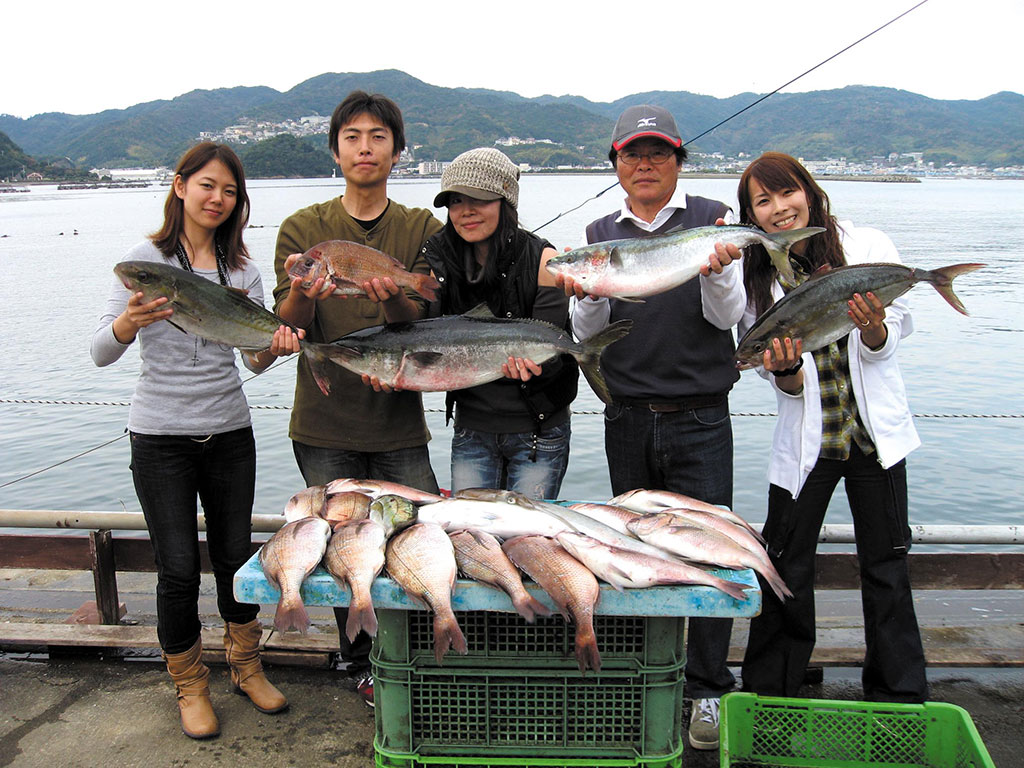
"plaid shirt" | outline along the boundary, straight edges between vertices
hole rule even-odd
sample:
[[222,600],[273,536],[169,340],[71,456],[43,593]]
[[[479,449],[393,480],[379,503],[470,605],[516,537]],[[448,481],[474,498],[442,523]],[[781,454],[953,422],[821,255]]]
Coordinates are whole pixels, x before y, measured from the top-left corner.
[[[854,442],[866,456],[875,450],[870,437],[862,423],[851,387],[848,351],[848,335],[812,353],[818,375],[822,415],[822,436],[819,458],[844,461],[850,458],[851,447]],[[791,285],[780,276],[779,281],[786,293],[808,278],[795,264],[796,278]]]

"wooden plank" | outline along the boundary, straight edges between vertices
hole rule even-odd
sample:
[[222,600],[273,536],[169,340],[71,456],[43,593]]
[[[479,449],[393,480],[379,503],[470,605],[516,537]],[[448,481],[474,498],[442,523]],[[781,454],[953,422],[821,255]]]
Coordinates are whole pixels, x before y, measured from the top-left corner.
[[[925,646],[926,666],[931,667],[1024,667],[1024,655],[1019,648],[984,648],[950,647],[935,648]],[[816,646],[810,661],[810,666],[835,667],[859,667],[863,665],[864,651],[863,646],[851,647],[838,647]],[[741,646],[731,646],[728,657],[728,665],[738,666],[742,664],[745,648]]]
[[109,530],[89,532],[89,544],[96,601],[96,605],[101,623],[107,625],[118,625],[120,616],[112,536]]
[[[981,552],[958,552],[954,553],[911,553],[908,558],[913,589],[979,590],[992,589],[1024,589],[1024,553],[1010,552],[991,553]],[[856,553],[818,553],[816,561],[816,587],[822,589],[860,589],[859,567]]]

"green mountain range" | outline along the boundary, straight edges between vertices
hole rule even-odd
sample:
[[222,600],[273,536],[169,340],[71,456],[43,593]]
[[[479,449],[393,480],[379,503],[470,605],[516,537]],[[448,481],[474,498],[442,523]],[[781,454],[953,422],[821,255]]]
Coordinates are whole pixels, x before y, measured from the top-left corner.
[[[680,91],[640,93],[602,104],[574,96],[525,98],[511,92],[432,86],[395,69],[367,73],[322,74],[283,93],[265,86],[193,91],[177,97],[89,115],[46,113],[26,119],[0,114],[0,129],[24,152],[47,163],[59,158],[80,168],[171,165],[202,131],[216,132],[245,118],[279,121],[314,114],[327,115],[354,88],[387,94],[402,107],[409,146],[415,146],[415,160],[450,160],[460,152],[510,135],[553,142],[508,147],[508,154],[519,161],[548,165],[591,163],[605,159],[614,119],[630,104],[655,103],[672,110],[685,140],[695,137],[757,100],[758,95],[746,93],[723,99]],[[797,94],[778,93],[687,146],[694,152],[755,155],[768,148],[784,151],[809,159],[840,157],[859,162],[892,153],[923,152],[925,161],[989,166],[1024,165],[1024,96],[1006,91],[975,101],[943,101],[889,88],[852,86],[841,89]],[[323,163],[323,175],[330,174],[331,163],[324,136],[281,142],[259,150],[261,176],[290,172],[274,165],[273,158],[280,150],[315,170]],[[243,159],[258,149],[258,145],[242,149]]]

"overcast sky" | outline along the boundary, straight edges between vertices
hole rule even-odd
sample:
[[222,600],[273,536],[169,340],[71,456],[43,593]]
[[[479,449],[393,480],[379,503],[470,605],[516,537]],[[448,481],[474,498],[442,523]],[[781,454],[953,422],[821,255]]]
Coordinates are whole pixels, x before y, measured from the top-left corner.
[[[176,4],[115,0],[95,3],[21,0],[4,6],[5,29],[0,46],[4,71],[0,97],[0,112],[25,117],[52,111],[85,114],[173,97],[195,89],[264,85],[283,91],[321,73],[399,69],[432,85],[502,89],[526,96],[575,94],[601,103],[646,90],[686,91],[724,97],[742,92],[770,92],[916,4],[917,0],[790,0],[772,3],[743,0],[713,3],[674,0],[632,4],[525,0],[513,2],[319,2]],[[1021,55],[1024,9],[1023,0],[929,0],[921,7],[786,89],[792,93],[858,84],[895,87],[939,99],[977,99],[1004,90],[1024,93],[1024,66]]]

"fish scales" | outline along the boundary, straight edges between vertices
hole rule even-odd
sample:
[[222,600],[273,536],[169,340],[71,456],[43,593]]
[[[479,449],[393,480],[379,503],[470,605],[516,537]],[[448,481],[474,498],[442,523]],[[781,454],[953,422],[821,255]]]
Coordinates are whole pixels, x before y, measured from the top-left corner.
[[321,561],[331,534],[331,526],[327,521],[317,517],[302,517],[281,527],[260,550],[259,561],[268,581],[281,592],[275,615],[275,628],[284,632],[294,627],[304,634],[311,624],[300,593],[302,583]]
[[363,244],[340,240],[332,240],[319,243],[308,249],[289,271],[290,277],[302,279],[302,287],[307,288],[321,276],[334,284],[333,295],[359,297],[366,297],[362,285],[376,278],[391,278],[399,287],[407,287],[431,301],[437,300],[436,290],[440,287],[434,276],[427,274],[409,272],[401,262],[387,254]]
[[467,577],[501,590],[509,596],[517,612],[527,621],[533,623],[537,614],[548,616],[552,613],[547,607],[532,597],[525,588],[518,570],[501,548],[501,545],[493,535],[477,530],[467,530],[449,535],[455,549],[456,560],[460,570]]
[[337,527],[328,544],[324,557],[325,567],[339,585],[349,589],[351,597],[345,632],[350,641],[354,641],[360,630],[371,636],[376,636],[378,626],[370,591],[374,580],[384,567],[385,557],[386,532],[382,526],[371,520],[363,519],[342,523]]

